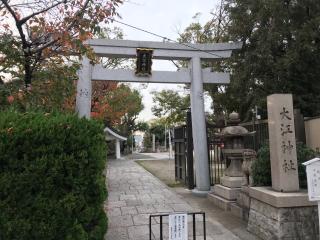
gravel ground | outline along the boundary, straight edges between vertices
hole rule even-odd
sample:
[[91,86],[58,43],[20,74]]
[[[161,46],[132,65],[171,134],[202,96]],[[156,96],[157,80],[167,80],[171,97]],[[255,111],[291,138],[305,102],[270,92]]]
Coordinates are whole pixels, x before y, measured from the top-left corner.
[[166,160],[137,160],[136,162],[167,185],[171,187],[177,186],[181,186],[181,184],[180,183],[175,181],[174,162],[174,160],[170,160],[168,159]]

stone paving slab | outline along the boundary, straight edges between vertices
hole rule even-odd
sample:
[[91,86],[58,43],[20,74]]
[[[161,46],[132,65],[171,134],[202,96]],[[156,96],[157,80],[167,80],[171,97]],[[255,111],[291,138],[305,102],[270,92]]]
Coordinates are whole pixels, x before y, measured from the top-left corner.
[[[107,183],[109,196],[104,207],[108,216],[108,231],[105,237],[106,240],[149,240],[149,214],[155,214],[177,212],[193,212],[202,210],[198,207],[192,206],[179,194],[173,191],[151,174],[137,164],[132,160],[111,160],[108,162],[107,175]],[[206,222],[207,230],[207,240],[239,240],[240,238],[235,235],[218,222],[207,220]],[[159,239],[159,217],[152,220],[152,233],[153,239]],[[197,239],[203,239],[202,217],[196,217],[197,227]],[[164,239],[168,239],[168,217],[163,218]],[[192,232],[191,217],[188,218],[190,240],[192,238]]]

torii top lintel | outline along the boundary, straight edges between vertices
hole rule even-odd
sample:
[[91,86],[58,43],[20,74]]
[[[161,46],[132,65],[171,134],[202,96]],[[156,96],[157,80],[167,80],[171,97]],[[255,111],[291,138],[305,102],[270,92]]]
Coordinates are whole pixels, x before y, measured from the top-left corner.
[[239,49],[243,46],[241,42],[233,43],[219,43],[201,44],[197,44],[183,43],[185,44],[162,42],[143,41],[121,40],[99,39],[92,39],[85,42],[92,47],[94,52],[99,56],[105,57],[136,58],[136,48],[148,48],[153,49],[153,59],[174,60],[187,60],[193,57],[197,57],[208,60],[212,59],[227,58],[231,56],[232,50]]

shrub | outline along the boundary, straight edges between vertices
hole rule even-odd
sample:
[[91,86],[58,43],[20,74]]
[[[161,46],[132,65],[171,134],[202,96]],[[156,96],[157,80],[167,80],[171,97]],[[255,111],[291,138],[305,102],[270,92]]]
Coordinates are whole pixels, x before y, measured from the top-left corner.
[[86,239],[102,239],[106,230],[107,222],[102,205],[106,197],[105,180],[103,174],[106,158],[106,150],[102,124],[97,122],[79,119],[75,116],[58,114],[27,113],[23,114],[12,112],[0,112],[0,239],[13,240],[11,239],[27,240],[44,239],[48,240],[53,239],[79,240]]
[[[254,185],[259,186],[272,186],[271,177],[271,171],[269,145],[264,145],[259,149],[258,154],[257,160],[253,162],[252,169],[252,174]],[[307,188],[307,183],[305,167],[302,164],[302,163],[315,157],[316,156],[316,152],[301,143],[297,143],[297,151],[298,171],[300,188]]]
[[252,174],[254,185],[259,186],[272,186],[271,177],[270,154],[268,145],[263,145],[259,150],[257,154],[257,159],[253,162],[252,167]]

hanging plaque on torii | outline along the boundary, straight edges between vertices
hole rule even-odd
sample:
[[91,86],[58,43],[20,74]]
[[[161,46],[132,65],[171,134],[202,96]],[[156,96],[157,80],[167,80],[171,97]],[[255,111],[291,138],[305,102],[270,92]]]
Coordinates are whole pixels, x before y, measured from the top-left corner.
[[152,75],[152,57],[153,51],[154,50],[150,49],[137,48],[136,51],[137,51],[136,66],[135,75],[139,77],[147,77]]
[[[84,56],[82,62],[82,67],[79,72],[79,80],[77,86],[77,95],[76,110],[79,116],[90,118],[91,106],[91,80],[104,80],[126,82],[165,83],[186,84],[190,84],[190,91],[194,152],[196,180],[197,186],[193,193],[204,194],[210,191],[210,187],[207,144],[203,91],[203,83],[220,84],[227,84],[231,81],[229,73],[219,72],[213,72],[210,70],[201,68],[201,60],[208,60],[210,61],[218,59],[229,58],[233,50],[241,48],[242,43],[190,44],[185,44],[162,42],[136,41],[123,40],[95,39],[86,42],[93,50],[97,56],[112,58],[137,58],[137,70],[121,69],[107,69],[100,65],[91,65],[90,61]],[[189,61],[189,68],[176,71],[151,71],[152,59],[173,60],[182,60]]]

